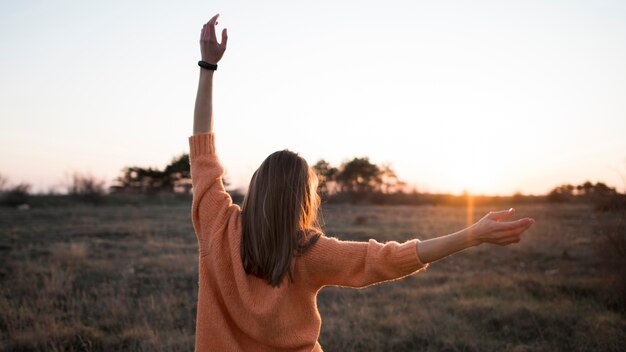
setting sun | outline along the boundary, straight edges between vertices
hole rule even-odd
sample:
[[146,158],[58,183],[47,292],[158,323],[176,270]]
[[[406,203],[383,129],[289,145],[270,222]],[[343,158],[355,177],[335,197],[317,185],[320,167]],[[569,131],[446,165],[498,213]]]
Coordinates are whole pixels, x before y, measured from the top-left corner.
[[472,194],[489,194],[494,192],[494,182],[498,179],[494,168],[492,167],[495,161],[480,159],[474,156],[468,156],[463,159],[459,159],[458,164],[447,173],[451,176],[449,180],[449,187],[452,189],[462,190]]

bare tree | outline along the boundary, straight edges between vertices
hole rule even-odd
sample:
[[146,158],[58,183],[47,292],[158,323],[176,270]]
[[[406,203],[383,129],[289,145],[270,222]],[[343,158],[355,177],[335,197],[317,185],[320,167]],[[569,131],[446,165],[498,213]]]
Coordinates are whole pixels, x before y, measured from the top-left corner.
[[82,200],[96,204],[101,203],[105,194],[106,194],[105,181],[99,179],[92,175],[87,173],[83,174],[75,171],[71,176],[71,182],[68,188],[68,194]]
[[0,173],[0,192],[3,192],[6,188],[8,185],[8,180],[4,175]]

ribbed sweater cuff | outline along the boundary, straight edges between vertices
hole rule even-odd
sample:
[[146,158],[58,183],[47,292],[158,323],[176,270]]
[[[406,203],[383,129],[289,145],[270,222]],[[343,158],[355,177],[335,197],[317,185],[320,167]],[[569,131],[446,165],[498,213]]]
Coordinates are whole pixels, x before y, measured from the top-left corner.
[[201,155],[209,155],[215,153],[215,137],[213,132],[207,132],[203,133],[197,134],[189,137],[190,154],[190,158]]
[[421,241],[418,239],[414,239],[404,243],[400,249],[398,255],[399,259],[399,263],[404,269],[411,270],[415,270],[427,267],[428,263],[424,264],[419,257],[417,249],[418,243]]

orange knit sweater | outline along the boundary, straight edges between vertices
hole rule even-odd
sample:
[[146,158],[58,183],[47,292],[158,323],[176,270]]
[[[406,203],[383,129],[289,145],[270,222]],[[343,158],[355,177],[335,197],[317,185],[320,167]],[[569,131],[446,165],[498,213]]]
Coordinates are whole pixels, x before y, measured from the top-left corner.
[[202,133],[189,137],[191,174],[193,188],[192,219],[199,245],[199,284],[196,329],[196,351],[322,351],[317,341],[321,326],[321,321],[316,302],[317,292],[324,286],[364,287],[376,283],[402,278],[428,266],[420,261],[416,246],[419,240],[415,239],[401,244],[397,242],[380,243],[374,240],[367,242],[341,241],[331,237],[323,236],[303,255],[295,259],[293,282],[289,282],[287,278],[279,287],[273,288],[261,279],[245,273],[240,256],[241,220],[241,211],[225,191],[221,178],[224,170],[215,154],[214,133]]

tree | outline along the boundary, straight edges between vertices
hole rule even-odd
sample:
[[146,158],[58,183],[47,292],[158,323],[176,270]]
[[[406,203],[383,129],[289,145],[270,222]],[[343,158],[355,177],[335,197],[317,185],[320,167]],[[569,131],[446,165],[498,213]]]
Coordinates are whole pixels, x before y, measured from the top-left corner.
[[612,187],[607,186],[606,184],[601,182],[597,182],[593,187],[593,191],[592,191],[595,196],[602,197],[609,196],[617,193],[616,189]]
[[589,181],[587,181],[582,184],[575,187],[579,193],[579,194],[588,195],[592,193],[594,187],[592,183]]
[[565,184],[556,187],[551,190],[548,195],[548,200],[551,202],[562,202],[567,201],[573,198],[573,192],[575,188],[572,184]]
[[110,188],[112,192],[155,194],[161,192],[174,192],[189,193],[191,189],[191,182],[189,154],[185,153],[173,158],[167,166],[162,170],[150,167],[146,168],[135,166],[127,167],[123,168],[120,176],[115,180],[114,185]]
[[191,189],[191,184],[190,165],[189,154],[183,152],[180,156],[173,158],[171,162],[165,167],[163,177],[163,190],[174,192],[178,192],[189,193]]
[[401,192],[406,187],[406,183],[400,180],[397,175],[395,171],[392,169],[390,164],[383,164],[380,168],[382,175],[382,184],[381,191],[384,193],[394,193]]
[[336,167],[332,167],[326,160],[320,159],[313,167],[318,177],[319,184],[318,185],[318,191],[323,198],[333,191],[330,187],[335,180],[338,170]]
[[126,167],[122,170],[122,175],[115,180],[115,184],[111,188],[111,192],[137,193],[155,194],[163,189],[163,184],[169,182],[169,181],[165,179],[163,172],[157,169],[151,168],[144,168],[136,166]]
[[382,179],[383,171],[375,164],[371,163],[367,157],[356,158],[342,164],[336,177],[337,182],[341,191],[351,193],[371,193],[375,191],[380,191],[382,183]]

